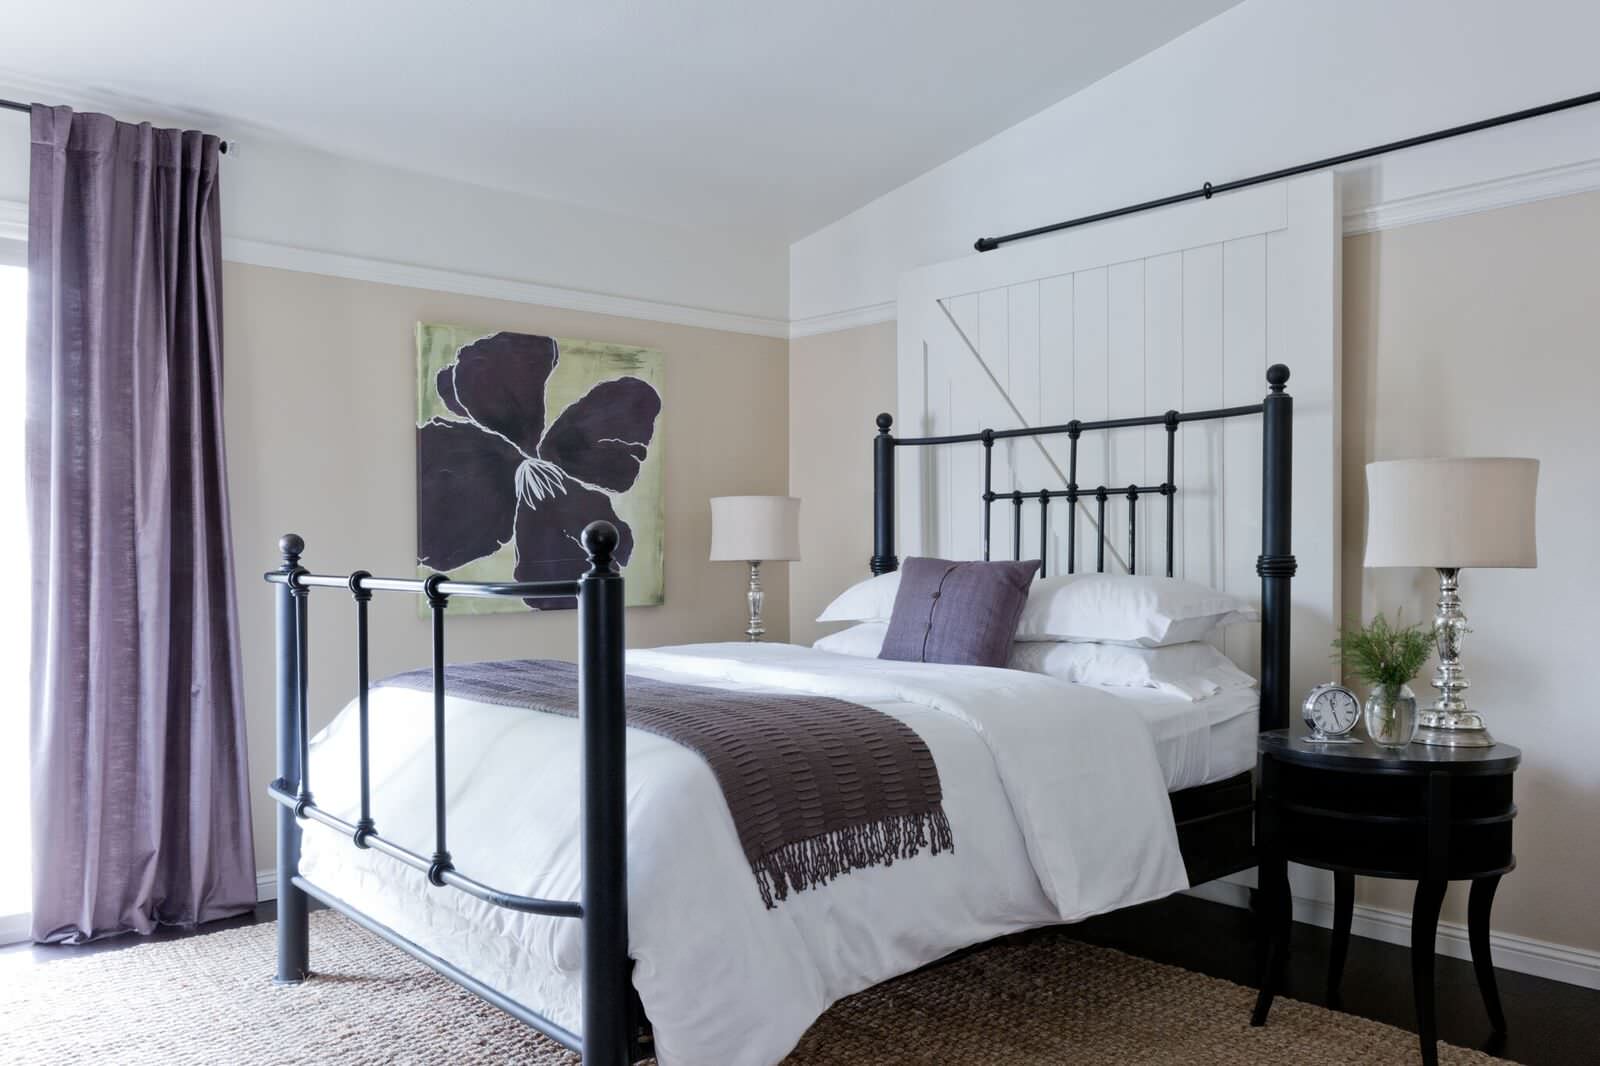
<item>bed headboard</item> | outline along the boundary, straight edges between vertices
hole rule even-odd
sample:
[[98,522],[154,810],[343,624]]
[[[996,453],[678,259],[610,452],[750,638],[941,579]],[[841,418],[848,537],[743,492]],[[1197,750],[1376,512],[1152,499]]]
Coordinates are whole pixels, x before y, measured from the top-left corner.
[[[898,569],[895,541],[895,448],[982,445],[984,490],[976,497],[981,506],[983,559],[990,559],[993,509],[997,502],[1013,508],[1011,556],[1021,559],[1024,505],[1037,503],[1040,526],[1041,575],[1049,572],[1047,529],[1051,503],[1071,509],[1093,505],[1095,520],[1094,570],[1104,573],[1107,542],[1118,534],[1107,526],[1107,503],[1115,498],[1127,499],[1127,570],[1137,573],[1137,501],[1144,496],[1161,496],[1165,506],[1165,575],[1174,574],[1174,504],[1183,487],[1176,483],[1176,433],[1183,424],[1259,416],[1263,419],[1261,542],[1255,568],[1261,580],[1260,729],[1284,728],[1289,723],[1290,582],[1297,568],[1291,547],[1292,452],[1293,398],[1284,390],[1291,372],[1279,363],[1266,370],[1268,392],[1261,403],[1191,412],[1169,410],[1159,414],[999,430],[930,437],[900,438],[892,434],[893,418],[887,412],[877,415],[878,434],[874,442],[874,540],[870,568],[875,575]],[[1163,427],[1166,435],[1165,478],[1160,484],[1078,485],[1078,443],[1082,434],[1140,427]],[[993,447],[996,440],[1064,436],[1068,439],[1067,487],[1063,489],[993,491]],[[1057,568],[1071,574],[1079,569],[1076,522],[1069,522],[1065,565]]]

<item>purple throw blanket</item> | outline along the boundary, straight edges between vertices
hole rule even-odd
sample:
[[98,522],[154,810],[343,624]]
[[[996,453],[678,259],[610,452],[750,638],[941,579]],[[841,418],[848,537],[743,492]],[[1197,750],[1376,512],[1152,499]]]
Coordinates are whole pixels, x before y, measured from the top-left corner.
[[[796,891],[826,883],[851,870],[889,864],[930,847],[933,854],[954,849],[951,830],[942,806],[942,787],[930,750],[912,729],[894,717],[866,707],[825,697],[732,691],[629,676],[626,683],[627,725],[664,737],[700,755],[710,767],[722,791],[767,908]],[[449,696],[573,717],[577,715],[578,676],[575,664],[543,660],[508,660],[447,666],[446,689]],[[432,670],[422,669],[390,677],[378,685],[432,691]]]

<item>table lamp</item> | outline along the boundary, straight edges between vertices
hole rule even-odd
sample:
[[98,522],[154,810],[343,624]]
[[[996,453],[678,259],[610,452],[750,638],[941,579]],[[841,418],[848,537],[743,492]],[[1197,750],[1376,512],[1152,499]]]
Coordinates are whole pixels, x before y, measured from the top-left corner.
[[1460,665],[1460,648],[1468,628],[1459,589],[1459,570],[1474,567],[1532,568],[1536,566],[1535,509],[1539,461],[1525,458],[1448,458],[1373,462],[1367,465],[1368,509],[1365,562],[1366,567],[1433,567],[1439,572],[1440,594],[1434,624],[1439,663],[1432,683],[1439,693],[1433,704],[1419,713],[1417,742],[1450,747],[1484,747],[1493,743],[1482,716],[1468,706],[1463,696],[1469,685]]
[[748,639],[753,642],[761,640],[765,632],[761,617],[763,596],[759,573],[761,561],[790,561],[799,559],[799,498],[778,496],[727,496],[711,498],[712,522],[710,561],[746,561],[749,566],[748,606],[749,610]]

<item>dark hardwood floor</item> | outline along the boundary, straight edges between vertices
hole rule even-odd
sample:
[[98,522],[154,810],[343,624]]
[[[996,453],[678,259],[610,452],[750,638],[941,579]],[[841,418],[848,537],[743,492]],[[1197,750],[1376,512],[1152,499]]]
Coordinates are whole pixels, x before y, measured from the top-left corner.
[[[1600,992],[1498,968],[1496,972],[1509,1032],[1503,1044],[1491,1044],[1489,1026],[1470,961],[1441,957],[1436,960],[1438,1037],[1444,1041],[1493,1053],[1530,1066],[1573,1066],[1600,1063]],[[1241,909],[1181,895],[1091,919],[1075,927],[1073,934],[1083,940],[1252,986],[1257,982],[1252,913]],[[1409,952],[1407,948],[1353,936],[1342,984],[1343,1010],[1415,1032]],[[1330,931],[1295,922],[1291,963],[1283,995],[1324,1005]]]
[[[1437,962],[1438,1023],[1440,1039],[1462,1046],[1479,1048],[1533,1066],[1589,1066],[1600,1061],[1600,992],[1500,969],[1498,980],[1510,1032],[1503,1045],[1493,1046],[1470,962],[1442,957]],[[1077,938],[1247,985],[1255,984],[1254,916],[1243,910],[1182,895],[1088,920],[1071,929]],[[1415,1032],[1408,951],[1401,947],[1357,937],[1352,939],[1342,990],[1345,1010]],[[1285,994],[1313,1003],[1323,1003],[1329,931],[1296,923],[1293,934],[1294,949]],[[163,928],[148,938],[125,936],[76,947],[16,945],[0,949],[0,980],[16,978],[17,969],[58,959],[117,950],[140,943],[197,935],[195,930]],[[248,915],[207,925],[201,933],[274,920],[274,905],[265,902]]]

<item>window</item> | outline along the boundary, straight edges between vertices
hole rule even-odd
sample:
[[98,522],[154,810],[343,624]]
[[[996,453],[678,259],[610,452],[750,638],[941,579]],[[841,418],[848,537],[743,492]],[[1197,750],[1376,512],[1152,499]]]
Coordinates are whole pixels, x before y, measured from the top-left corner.
[[[29,582],[19,582],[11,587],[8,594],[14,598],[0,614],[0,683],[7,689],[0,697],[0,811],[13,812],[0,819],[0,854],[7,858],[0,872],[0,944],[26,938],[31,880],[28,805],[28,769],[30,634]],[[13,384],[0,401],[0,509],[0,558],[15,560],[29,558],[29,537],[25,501],[24,430],[24,361],[27,270],[0,262],[0,360]]]

